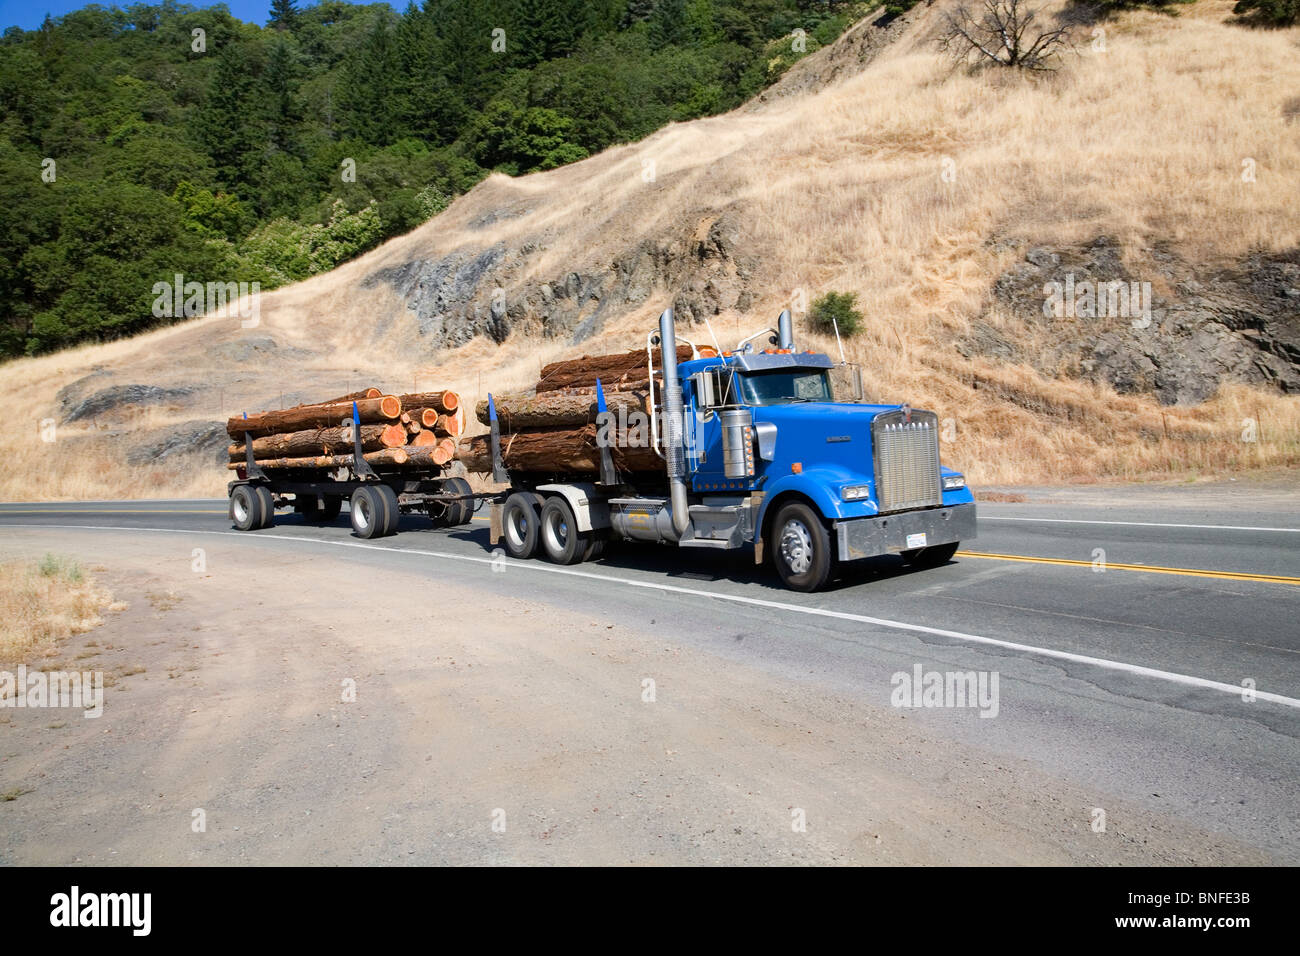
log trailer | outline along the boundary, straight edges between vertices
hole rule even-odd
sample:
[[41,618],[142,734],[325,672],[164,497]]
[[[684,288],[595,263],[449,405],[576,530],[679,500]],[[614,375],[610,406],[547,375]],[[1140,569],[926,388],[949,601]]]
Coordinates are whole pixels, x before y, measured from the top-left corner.
[[[776,327],[752,335],[729,352],[685,342],[691,357],[680,361],[671,308],[646,338],[648,448],[636,448],[638,462],[651,459],[653,470],[618,468],[630,458],[621,444],[641,430],[614,426],[599,381],[596,385],[597,432],[593,474],[573,475],[572,462],[529,460],[528,470],[508,469],[498,417],[489,395],[490,461],[472,464],[509,490],[475,494],[464,477],[384,469],[366,462],[358,439],[353,456],[340,456],[342,478],[321,481],[318,472],[265,472],[258,468],[248,442],[248,461],[230,487],[232,520],[241,530],[269,525],[276,506],[291,503],[308,518],[333,519],[348,498],[354,532],[366,538],[394,533],[402,512],[423,512],[442,526],[465,525],[481,502],[491,502],[490,544],[517,560],[543,555],[552,562],[569,565],[597,557],[611,539],[650,542],[678,547],[735,550],[752,546],[756,564],[769,557],[786,588],[814,592],[829,582],[836,564],[896,553],[911,567],[933,567],[950,561],[961,541],[976,537],[976,504],[963,476],[939,463],[939,421],[933,412],[863,401],[860,369],[821,353],[795,349],[789,312],[782,312]],[[772,348],[756,349],[755,340],[767,335]]]

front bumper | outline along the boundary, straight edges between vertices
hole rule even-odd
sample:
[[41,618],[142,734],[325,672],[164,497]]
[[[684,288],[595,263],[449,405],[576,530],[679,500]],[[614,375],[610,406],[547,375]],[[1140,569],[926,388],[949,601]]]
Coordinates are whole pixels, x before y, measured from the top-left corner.
[[847,561],[902,551],[969,540],[976,537],[976,504],[969,503],[885,515],[836,521],[834,525],[839,560]]

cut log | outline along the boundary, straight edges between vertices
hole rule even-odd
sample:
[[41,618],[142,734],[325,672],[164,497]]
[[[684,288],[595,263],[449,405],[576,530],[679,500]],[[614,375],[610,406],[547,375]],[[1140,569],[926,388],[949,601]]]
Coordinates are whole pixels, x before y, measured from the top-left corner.
[[[598,377],[606,389],[622,391],[623,387],[612,389],[613,385],[648,378],[646,351],[642,349],[623,353],[583,357],[549,364],[543,367],[536,388],[537,392],[550,391],[577,386],[594,386]],[[682,345],[677,348],[677,362],[688,361],[693,353],[689,346]],[[656,369],[662,366],[661,350],[655,349],[654,362]]]
[[[559,428],[525,431],[501,436],[504,465],[514,471],[546,474],[593,475],[600,471],[600,454],[596,442],[596,425],[587,425],[577,428]],[[648,441],[648,435],[619,433],[615,430],[614,464],[623,472],[664,472],[664,461],[649,447],[630,447],[631,439]],[[489,448],[489,436],[481,435],[462,440],[457,449],[457,456],[469,471],[487,473],[492,472],[492,460]]]
[[458,409],[456,413],[448,414],[442,414],[432,407],[421,409],[415,409],[411,411],[412,416],[425,428],[433,431],[441,437],[456,437],[463,433],[463,417]]
[[443,413],[453,413],[459,405],[460,401],[458,394],[453,391],[445,390],[440,391],[421,393],[412,393],[399,396],[403,408],[415,408],[432,407]]
[[[340,403],[303,406],[288,409],[268,411],[252,415],[245,419],[236,416],[227,420],[227,431],[231,438],[242,441],[245,431],[257,438],[278,433],[339,426],[352,416],[352,402]],[[377,398],[356,400],[356,404],[361,423],[385,423],[397,420],[401,413],[402,405],[398,398],[390,395]]]
[[[349,454],[353,446],[353,430],[350,426],[305,430],[256,438],[253,442],[254,459],[271,458],[293,458],[324,455]],[[400,426],[375,424],[361,426],[361,439],[363,451],[372,451],[404,445],[407,433]],[[230,461],[243,461],[246,456],[244,443],[228,446]]]
[[[256,463],[259,467],[269,470],[292,469],[331,469],[353,465],[352,455],[325,455],[325,456],[257,459]],[[404,447],[396,447],[363,454],[363,458],[373,466],[402,466],[410,463],[411,457]],[[226,467],[232,470],[241,467],[244,462],[231,462]]]
[[418,432],[411,436],[408,446],[418,447],[427,446],[433,446],[437,445],[439,440],[433,431],[421,428]]
[[312,404],[334,404],[372,398],[378,398],[384,395],[383,391],[377,388],[371,387],[364,390],[335,398]]
[[[597,408],[593,389],[593,395],[575,395],[553,392],[543,392],[536,395],[520,394],[504,394],[493,398],[501,430],[506,431],[518,431],[527,428],[583,425],[596,422]],[[607,410],[616,413],[645,412],[646,403],[644,394],[605,391]],[[476,418],[484,425],[490,424],[488,402],[480,401],[476,408]]]
[[434,467],[441,468],[451,461],[455,453],[455,447],[448,448],[441,442],[432,445],[418,446],[407,446],[408,460],[407,467]]

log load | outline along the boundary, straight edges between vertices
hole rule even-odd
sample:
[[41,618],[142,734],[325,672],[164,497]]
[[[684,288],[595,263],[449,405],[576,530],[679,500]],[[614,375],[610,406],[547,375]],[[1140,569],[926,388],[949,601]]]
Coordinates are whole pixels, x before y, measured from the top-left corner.
[[458,395],[455,391],[446,390],[442,391],[419,393],[411,393],[398,396],[403,409],[409,409],[431,407],[445,414],[454,413],[459,406],[460,400]]
[[[522,431],[500,437],[505,468],[516,471],[547,474],[586,475],[599,473],[600,453],[596,443],[597,426],[588,424],[574,428],[553,428]],[[649,447],[628,447],[629,436],[613,428],[611,437],[618,447],[612,448],[615,467],[624,472],[663,472],[664,461]],[[489,436],[481,435],[462,440],[457,449],[457,456],[469,471],[487,474],[492,471],[492,459],[489,447]],[[648,435],[641,435],[642,440],[648,440]]]
[[[519,393],[494,396],[494,403],[500,427],[503,432],[539,427],[573,426],[595,423],[597,414],[597,406],[593,387],[591,396],[546,391],[533,395]],[[613,392],[606,391],[606,408],[617,415],[620,412],[645,412],[647,408],[645,393]],[[476,418],[484,425],[490,425],[488,401],[484,400],[476,405]]]
[[[270,470],[293,469],[333,469],[353,464],[353,455],[326,455],[322,456],[256,459],[258,467]],[[389,448],[363,454],[364,459],[373,466],[403,466],[413,462],[413,456],[406,446]],[[226,467],[233,470],[243,466],[243,462],[230,462]]]
[[439,413],[437,409],[431,407],[420,409],[412,409],[410,413],[416,423],[425,429],[432,430],[441,437],[456,437],[463,433],[463,419],[459,413],[447,414]]
[[[227,432],[231,438],[242,441],[246,431],[256,438],[279,433],[338,426],[351,417],[353,402],[311,405],[258,413],[247,418],[235,417],[228,419]],[[365,424],[394,422],[400,418],[402,404],[396,396],[389,395],[355,401],[361,423]]]
[[[626,391],[625,384],[648,379],[647,358],[645,349],[623,353],[595,356],[589,356],[552,363],[542,367],[536,389],[538,393],[582,386],[594,386],[598,377],[606,391]],[[677,361],[688,361],[693,353],[689,346],[682,345],[677,347]],[[656,369],[663,367],[661,350],[655,349],[654,362]]]
[[[253,458],[289,458],[343,454],[350,454],[353,447],[353,430],[351,425],[333,428],[315,429],[272,435],[253,439]],[[406,431],[397,425],[362,425],[361,440],[363,452],[401,446],[406,443]],[[230,461],[245,461],[246,455],[244,443],[228,446]]]

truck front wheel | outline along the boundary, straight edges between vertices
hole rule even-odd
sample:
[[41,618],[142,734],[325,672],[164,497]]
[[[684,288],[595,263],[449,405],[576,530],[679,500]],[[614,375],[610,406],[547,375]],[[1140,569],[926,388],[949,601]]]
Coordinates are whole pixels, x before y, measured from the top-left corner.
[[771,550],[773,561],[784,585],[789,589],[804,592],[813,592],[823,587],[829,578],[833,562],[832,558],[830,537],[819,515],[804,502],[794,501],[782,506],[772,525]]

